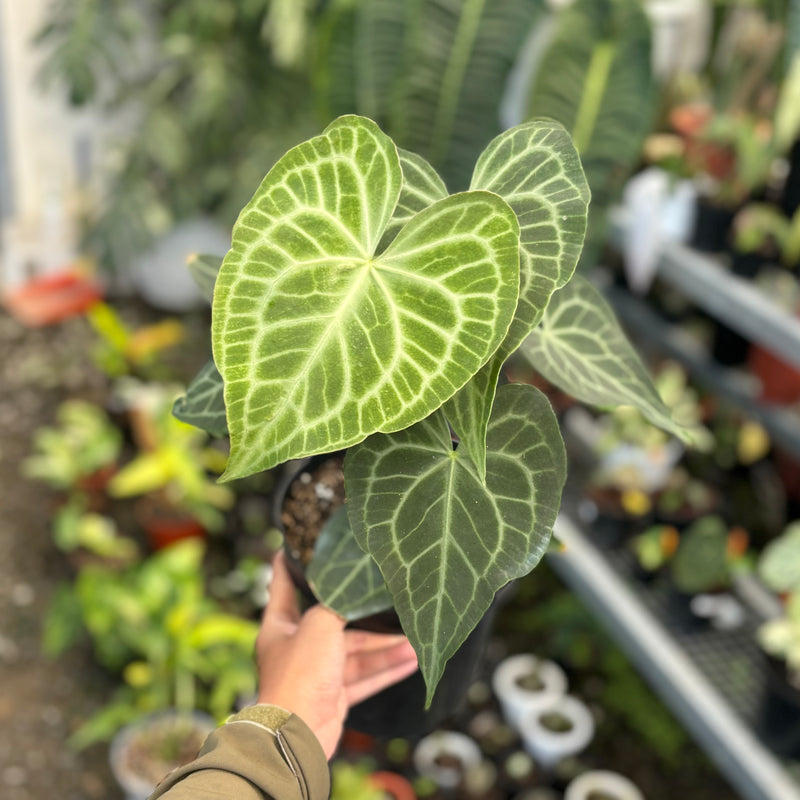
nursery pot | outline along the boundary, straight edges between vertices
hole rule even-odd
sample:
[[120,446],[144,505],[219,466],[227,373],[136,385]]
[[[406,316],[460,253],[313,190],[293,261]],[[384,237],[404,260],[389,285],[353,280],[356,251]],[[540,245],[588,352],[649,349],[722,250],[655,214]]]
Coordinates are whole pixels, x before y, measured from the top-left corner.
[[576,697],[569,695],[553,697],[524,716],[520,731],[526,749],[536,762],[546,769],[552,769],[563,759],[576,755],[586,748],[594,736],[595,726],[593,717],[588,707]]
[[756,725],[758,735],[769,748],[781,757],[792,758],[800,757],[800,688],[789,682],[785,664],[782,660],[766,655],[765,680],[758,721]]
[[507,723],[514,728],[519,730],[526,715],[545,704],[552,698],[564,695],[567,691],[567,679],[565,673],[555,662],[540,659],[531,654],[519,654],[510,657],[501,662],[493,673],[492,682],[493,689],[500,703],[503,715]]
[[698,197],[694,229],[689,245],[700,252],[720,252],[725,249],[735,212],[732,208],[715,204],[704,198]]
[[458,732],[441,730],[430,734],[420,741],[414,751],[414,765],[419,774],[432,780],[445,791],[456,789],[462,781],[466,772],[480,764],[482,759],[480,748],[475,741],[468,736]]
[[160,550],[185,539],[192,538],[207,539],[207,532],[200,522],[192,516],[168,507],[145,497],[136,504],[136,519],[146,532],[150,546],[154,550]]
[[644,800],[644,795],[627,777],[615,772],[603,770],[592,770],[582,774],[570,782],[565,793],[564,800],[591,800],[595,797],[609,798],[607,800]]
[[[421,736],[433,730],[443,720],[457,712],[465,705],[467,693],[486,647],[496,613],[513,585],[508,585],[498,592],[489,609],[458,650],[447,663],[429,709],[425,710],[426,685],[419,671],[351,708],[346,721],[348,728],[378,737]],[[333,457],[329,454],[311,458],[286,480],[277,485],[273,505],[275,526],[285,533],[282,517],[282,510],[291,485],[304,473],[313,474],[318,467]],[[397,634],[403,632],[398,616],[392,608],[351,623],[351,627],[375,632]],[[310,604],[317,602],[305,578],[304,568],[287,545],[285,549],[289,571],[296,586]]]
[[[112,772],[125,794],[125,800],[146,800],[166,774],[172,770],[194,759],[208,734],[217,726],[210,716],[196,712],[180,712],[175,709],[147,716],[120,729],[111,742],[109,760]],[[164,736],[178,737],[159,753],[154,752],[153,744],[158,740],[164,742]]]

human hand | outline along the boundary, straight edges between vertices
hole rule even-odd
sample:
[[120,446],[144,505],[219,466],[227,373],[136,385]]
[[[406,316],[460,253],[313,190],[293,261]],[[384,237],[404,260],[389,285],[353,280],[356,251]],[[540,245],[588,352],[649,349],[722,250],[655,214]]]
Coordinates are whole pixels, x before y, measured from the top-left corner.
[[300,615],[295,588],[288,573],[283,552],[274,557],[270,598],[256,642],[259,677],[258,702],[280,706],[301,718],[319,739],[328,758],[335,752],[349,707],[407,677],[417,669],[416,655],[406,637],[345,629],[346,622],[329,609],[319,604]]

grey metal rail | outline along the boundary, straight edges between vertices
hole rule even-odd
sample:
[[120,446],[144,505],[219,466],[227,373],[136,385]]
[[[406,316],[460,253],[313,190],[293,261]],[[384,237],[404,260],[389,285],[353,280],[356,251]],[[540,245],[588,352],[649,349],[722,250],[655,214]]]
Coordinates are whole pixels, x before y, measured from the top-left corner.
[[765,748],[736,714],[654,615],[643,605],[623,582],[601,553],[587,540],[580,527],[567,514],[561,514],[555,526],[555,534],[565,546],[564,551],[547,554],[551,566],[602,622],[651,685],[730,782],[748,800],[800,800],[800,788],[772,753]]

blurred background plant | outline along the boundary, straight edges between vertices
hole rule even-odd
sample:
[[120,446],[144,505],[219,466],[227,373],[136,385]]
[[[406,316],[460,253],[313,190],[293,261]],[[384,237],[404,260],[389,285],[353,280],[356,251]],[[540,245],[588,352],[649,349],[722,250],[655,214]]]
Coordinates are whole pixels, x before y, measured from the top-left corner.
[[237,700],[249,698],[255,691],[255,668],[252,656],[258,624],[226,613],[205,592],[202,564],[205,549],[202,541],[192,540],[176,544],[120,571],[91,565],[80,571],[73,585],[63,585],[55,595],[45,626],[44,649],[53,658],[75,643],[86,632],[99,662],[114,673],[122,673],[123,682],[110,701],[71,736],[70,745],[81,748],[110,737],[123,725],[147,713],[170,708],[208,711],[220,722],[233,711]]

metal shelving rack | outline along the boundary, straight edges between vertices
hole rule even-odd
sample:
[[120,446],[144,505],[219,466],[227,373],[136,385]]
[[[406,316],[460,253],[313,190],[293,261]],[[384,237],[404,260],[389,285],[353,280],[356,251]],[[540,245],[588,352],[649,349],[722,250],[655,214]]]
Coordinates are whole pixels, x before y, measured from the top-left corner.
[[[800,800],[800,763],[781,761],[753,733],[753,719],[759,698],[756,683],[763,678],[763,662],[753,637],[754,628],[764,618],[775,612],[774,599],[753,581],[744,580],[737,588],[740,597],[746,597],[747,624],[738,632],[685,637],[670,624],[662,596],[632,580],[626,553],[601,551],[592,544],[568,499],[554,530],[566,549],[547,555],[553,568],[604,624],[642,674],[735,788],[748,800]],[[716,319],[795,366],[800,366],[800,320],[775,307],[770,301],[715,260],[675,243],[663,244],[658,260],[658,278]],[[624,324],[637,332],[637,341],[681,361],[706,387],[733,402],[762,424],[781,445],[800,459],[800,413],[760,403],[753,383],[742,373],[716,364],[696,341],[663,320],[648,304],[617,286],[603,287]],[[737,686],[733,665],[734,657],[751,665],[751,686]],[[624,230],[624,216],[615,215],[611,241],[619,242]]]
[[[551,566],[604,624],[641,673],[730,782],[748,800],[800,800],[800,786],[783,763],[761,744],[730,700],[712,680],[714,676],[703,670],[643,598],[620,574],[605,554],[593,546],[569,513],[560,515],[554,532],[565,547],[564,552],[548,554]],[[726,654],[722,648],[719,658],[724,661]]]

